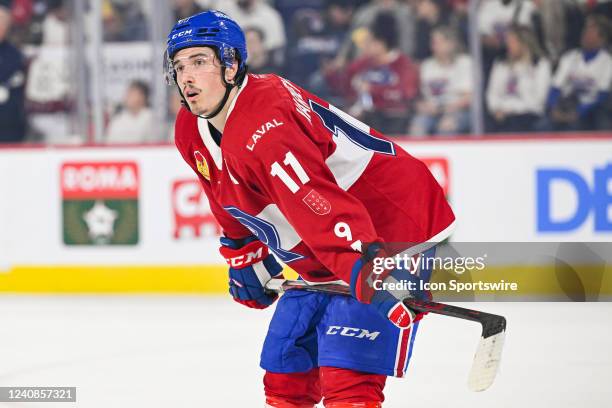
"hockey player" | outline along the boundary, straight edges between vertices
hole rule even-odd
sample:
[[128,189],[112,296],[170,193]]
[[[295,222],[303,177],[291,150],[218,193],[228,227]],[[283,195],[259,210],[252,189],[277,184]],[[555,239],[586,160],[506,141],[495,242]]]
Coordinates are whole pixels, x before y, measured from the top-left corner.
[[[237,302],[253,308],[266,308],[277,299],[263,288],[270,279],[281,274],[282,268],[275,258],[292,267],[307,283],[341,282],[350,286],[354,297],[307,292],[288,292],[279,300],[262,349],[261,365],[265,370],[264,383],[267,407],[312,407],[322,400],[326,407],[381,407],[386,376],[404,376],[420,317],[403,305],[399,295],[375,286],[375,282],[418,281],[430,279],[426,268],[414,273],[386,265],[383,271],[375,271],[376,260],[390,253],[388,242],[418,243],[423,250],[449,236],[455,219],[442,191],[425,165],[369,127],[312,94],[276,75],[248,75],[246,46],[242,29],[224,13],[211,10],[177,22],[167,38],[166,75],[178,88],[185,105],[177,115],[174,140],[182,156],[198,176],[223,233],[221,251],[229,264],[229,291]],[[416,286],[401,296],[423,297],[427,295]]]

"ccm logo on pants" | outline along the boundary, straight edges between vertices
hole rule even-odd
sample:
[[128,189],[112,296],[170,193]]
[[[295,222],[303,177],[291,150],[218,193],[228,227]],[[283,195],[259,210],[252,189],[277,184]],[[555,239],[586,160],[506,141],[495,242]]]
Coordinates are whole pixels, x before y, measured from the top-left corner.
[[326,333],[328,335],[339,335],[343,336],[361,338],[365,338],[372,341],[376,339],[380,333],[379,331],[371,332],[367,331],[369,330],[364,329],[348,327],[334,326],[329,326],[329,327]]

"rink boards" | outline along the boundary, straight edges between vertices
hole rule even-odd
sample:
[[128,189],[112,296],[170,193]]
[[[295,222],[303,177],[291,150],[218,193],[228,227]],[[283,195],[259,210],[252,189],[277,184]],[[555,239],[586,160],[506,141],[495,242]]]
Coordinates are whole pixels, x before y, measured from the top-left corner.
[[[0,292],[125,292],[216,293],[227,291],[223,261],[217,253],[219,229],[211,215],[207,202],[189,168],[184,164],[172,145],[151,146],[23,148],[0,148]],[[427,164],[446,192],[459,220],[452,240],[456,242],[610,242],[612,235],[612,135],[575,135],[566,139],[526,139],[518,137],[472,140],[401,141],[402,146]],[[517,254],[516,258],[490,268],[487,273],[504,275],[509,268],[520,271],[522,254]],[[530,273],[524,272],[525,284],[538,294],[537,282],[529,282]],[[604,272],[602,291],[612,293],[612,285]],[[542,263],[542,270],[552,267]]]

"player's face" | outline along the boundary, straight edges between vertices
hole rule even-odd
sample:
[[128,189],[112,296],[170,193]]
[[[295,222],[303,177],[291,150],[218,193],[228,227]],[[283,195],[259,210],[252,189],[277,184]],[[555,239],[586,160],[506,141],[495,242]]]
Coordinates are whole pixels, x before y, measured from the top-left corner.
[[181,50],[176,54],[173,60],[173,65],[177,75],[177,83],[188,105],[192,112],[198,115],[205,115],[212,112],[218,105],[224,96],[225,88],[221,78],[221,65],[216,57],[213,49],[206,47],[194,47]]

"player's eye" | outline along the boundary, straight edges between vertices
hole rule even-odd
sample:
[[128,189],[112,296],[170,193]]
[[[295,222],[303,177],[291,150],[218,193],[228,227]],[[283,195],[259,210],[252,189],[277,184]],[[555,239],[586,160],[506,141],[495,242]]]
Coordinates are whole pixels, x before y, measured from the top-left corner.
[[176,64],[174,67],[175,71],[178,73],[180,73],[184,71],[184,65],[182,64]]
[[200,58],[196,58],[194,61],[194,66],[198,67],[202,67],[206,65],[208,60],[203,57]]

